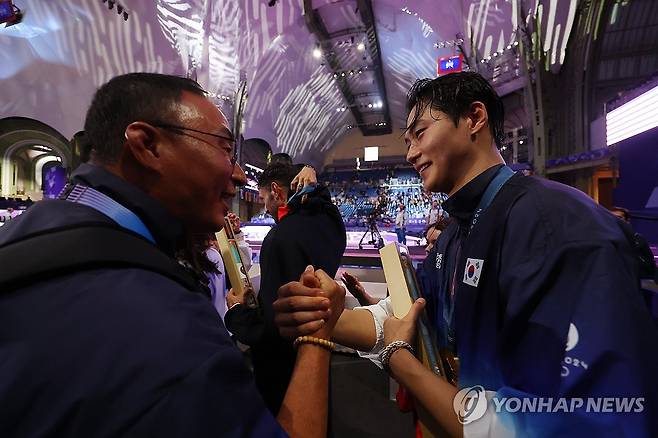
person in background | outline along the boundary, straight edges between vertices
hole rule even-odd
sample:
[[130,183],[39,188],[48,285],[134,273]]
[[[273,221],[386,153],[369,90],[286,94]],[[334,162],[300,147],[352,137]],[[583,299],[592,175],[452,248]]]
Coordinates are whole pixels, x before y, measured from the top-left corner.
[[399,204],[399,209],[395,219],[395,231],[397,235],[398,242],[402,244],[406,245],[406,228],[408,220],[408,217],[405,210],[405,204]]
[[295,352],[292,342],[281,337],[274,323],[273,303],[277,297],[277,290],[286,283],[296,280],[309,264],[334,278],[346,245],[346,237],[344,223],[337,208],[331,202],[330,193],[324,185],[318,185],[303,198],[289,188],[298,170],[288,163],[277,162],[269,165],[260,176],[258,183],[260,196],[264,201],[266,209],[274,218],[276,223],[262,242],[260,257],[261,285],[258,297],[259,309],[248,308],[232,290],[227,296],[228,310],[225,316],[225,325],[238,341],[251,347],[256,384],[270,410],[276,415],[280,410],[295,364]]
[[425,249],[425,251],[428,255],[432,250],[436,241],[439,237],[441,233],[447,228],[450,222],[450,219],[444,216],[439,216],[437,222],[431,224],[427,229],[425,233],[425,238],[427,243]]
[[[222,320],[227,310],[227,278],[223,261],[215,235],[210,235],[206,242],[207,247],[205,254],[209,261],[213,263],[215,269],[206,273],[209,280],[209,287],[212,301]],[[235,214],[231,212],[227,216],[234,233],[237,246],[244,264],[243,267],[247,273],[252,266],[252,251],[245,239],[244,235],[241,231],[239,218]]]
[[432,202],[431,207],[427,210],[426,224],[429,225],[435,224],[438,221],[442,211],[437,200],[435,198]]

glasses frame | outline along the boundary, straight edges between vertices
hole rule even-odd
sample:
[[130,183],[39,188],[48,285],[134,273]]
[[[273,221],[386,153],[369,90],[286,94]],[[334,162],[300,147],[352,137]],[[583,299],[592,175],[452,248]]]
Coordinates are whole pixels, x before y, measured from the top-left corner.
[[[218,134],[211,133],[195,129],[171,124],[163,123],[153,123],[152,126],[173,131],[189,131],[207,135],[227,141],[231,146],[232,151],[230,161],[232,166],[235,166],[238,160],[236,140],[235,138]],[[179,135],[186,135],[185,132],[180,132]],[[214,147],[216,146],[209,143],[208,144]]]

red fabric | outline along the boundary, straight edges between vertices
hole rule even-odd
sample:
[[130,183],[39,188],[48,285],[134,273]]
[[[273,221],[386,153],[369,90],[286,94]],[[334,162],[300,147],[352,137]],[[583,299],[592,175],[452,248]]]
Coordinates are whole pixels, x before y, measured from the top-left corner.
[[401,412],[413,412],[413,416],[415,424],[415,438],[423,438],[421,425],[418,419],[417,414],[415,410],[415,402],[413,397],[403,386],[399,386],[396,396],[396,400],[399,408]]
[[279,221],[289,213],[289,209],[287,205],[282,206],[278,207],[277,216],[277,220]]
[[401,386],[399,386],[396,397],[397,404],[401,412],[409,412],[415,409],[414,401],[413,396],[411,396],[405,388]]

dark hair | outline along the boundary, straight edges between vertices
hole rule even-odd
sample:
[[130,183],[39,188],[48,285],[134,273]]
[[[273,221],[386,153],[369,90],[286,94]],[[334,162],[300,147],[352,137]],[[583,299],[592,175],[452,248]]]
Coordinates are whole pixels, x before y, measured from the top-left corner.
[[190,79],[175,76],[152,73],[131,73],[115,77],[98,89],[87,112],[84,129],[87,139],[92,145],[94,152],[94,158],[104,163],[115,162],[118,158],[125,140],[124,133],[127,126],[136,121],[177,123],[172,118],[174,114],[173,104],[179,102],[183,91],[187,91],[199,95],[205,96],[205,92],[198,83]]
[[278,162],[268,165],[258,179],[258,187],[265,187],[274,182],[275,182],[284,187],[289,187],[292,181],[297,174],[296,167],[290,164]]
[[407,114],[414,110],[412,121],[406,129],[413,128],[428,106],[432,109],[445,112],[453,121],[457,127],[460,117],[466,115],[472,103],[478,101],[483,103],[487,111],[490,130],[496,145],[501,148],[504,137],[504,108],[502,101],[493,88],[480,74],[472,72],[462,72],[450,74],[433,79],[421,79],[415,82],[407,96]]
[[286,153],[276,153],[271,156],[269,164],[283,163],[292,165],[293,161],[290,155]]

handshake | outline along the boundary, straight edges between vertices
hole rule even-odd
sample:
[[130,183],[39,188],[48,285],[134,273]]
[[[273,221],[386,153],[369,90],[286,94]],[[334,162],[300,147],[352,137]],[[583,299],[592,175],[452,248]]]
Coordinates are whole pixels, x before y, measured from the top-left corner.
[[322,270],[314,270],[313,266],[308,266],[302,275],[299,282],[290,282],[279,288],[278,299],[272,304],[275,315],[275,322],[282,337],[293,339],[300,336],[310,336],[330,340],[335,326],[343,311],[345,299],[345,290],[335,281]]

